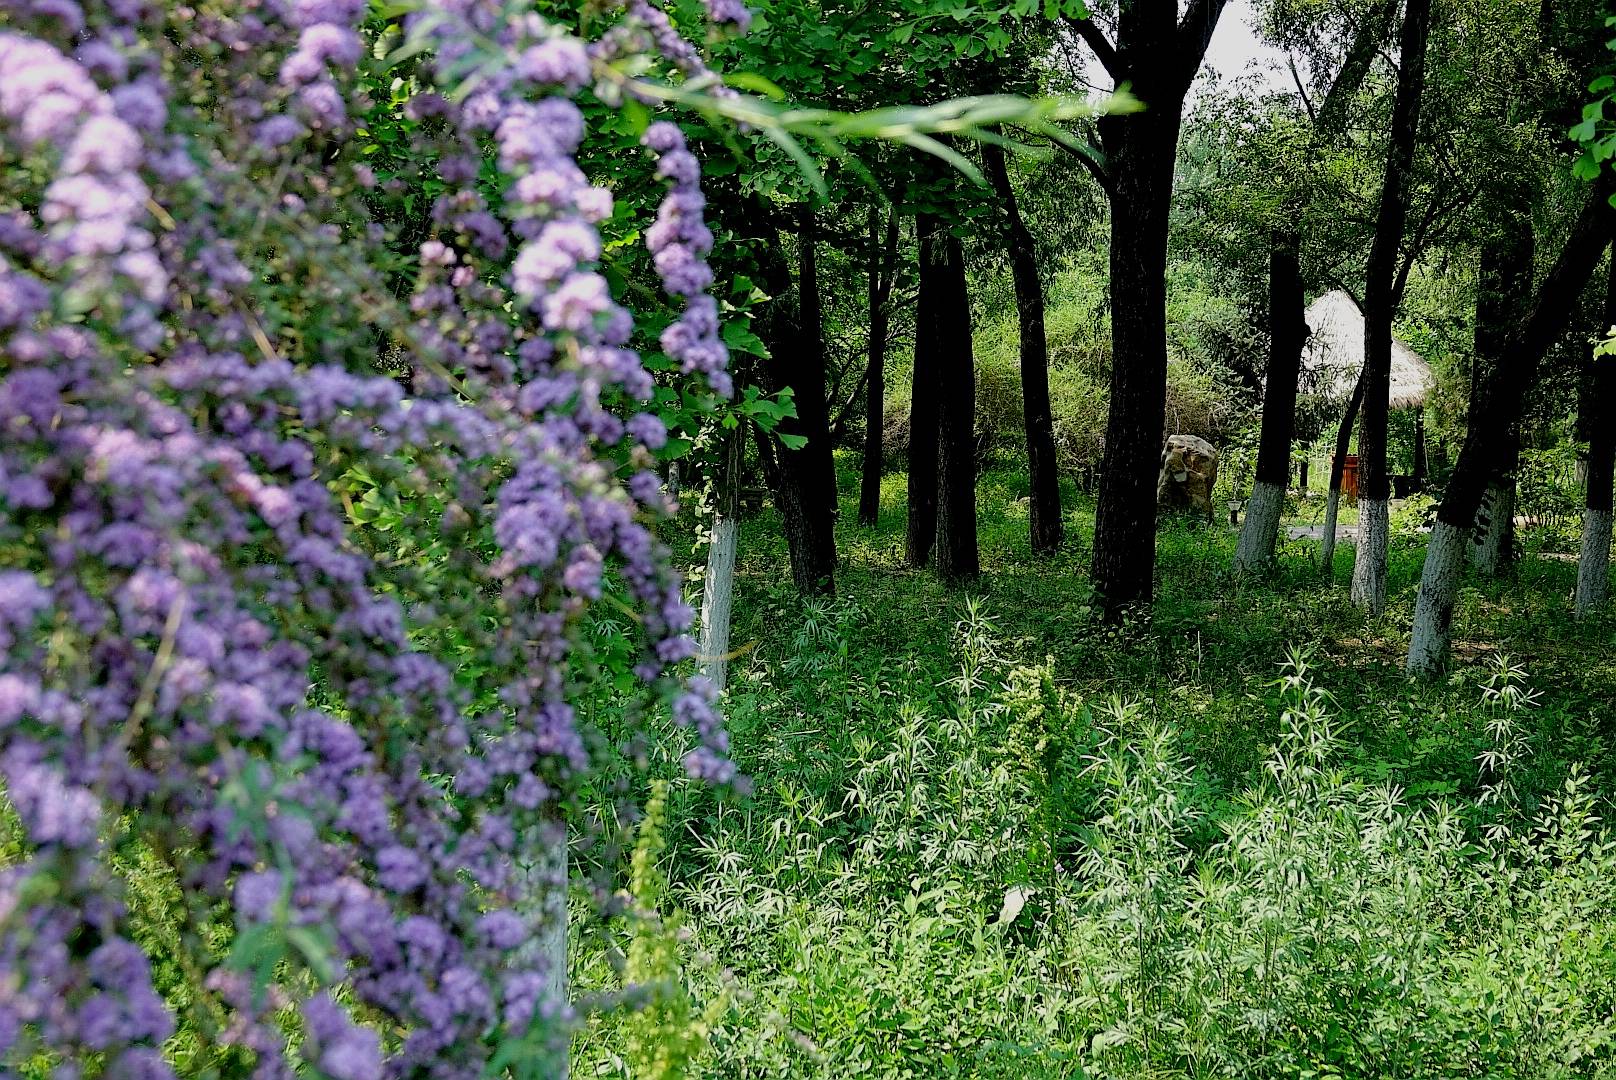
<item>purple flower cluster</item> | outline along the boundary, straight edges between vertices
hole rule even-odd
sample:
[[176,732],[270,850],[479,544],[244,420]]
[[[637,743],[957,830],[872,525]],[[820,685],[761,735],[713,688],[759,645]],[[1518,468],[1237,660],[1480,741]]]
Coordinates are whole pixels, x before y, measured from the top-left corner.
[[705,259],[713,244],[713,235],[702,219],[706,201],[700,188],[700,164],[686,147],[683,133],[672,123],[658,122],[649,126],[641,142],[658,155],[657,175],[669,181],[670,188],[659,209],[656,222],[647,230],[646,241],[666,291],[687,301],[684,313],[664,331],[660,342],[669,356],[680,362],[683,372],[703,374],[719,393],[728,396],[733,388],[727,372],[728,352],[719,335],[717,304],[707,292],[712,283],[712,272]]
[[[30,0],[0,39],[0,190],[22,210],[0,218],[0,542],[17,560],[0,575],[0,781],[26,835],[28,859],[0,873],[0,1069],[41,1049],[71,1063],[99,1054],[108,1077],[171,1077],[160,1050],[175,1024],[138,945],[112,854],[134,843],[167,860],[199,911],[227,902],[238,934],[264,934],[297,978],[271,985],[204,954],[206,1013],[227,1018],[208,1038],[253,1054],[256,1078],[289,1078],[307,1066],[340,1080],[479,1077],[512,1042],[565,1049],[570,1014],[550,960],[530,945],[553,921],[565,879],[516,869],[564,842],[558,805],[595,763],[572,705],[584,615],[609,592],[625,592],[644,636],[637,676],[667,692],[674,719],[698,736],[686,769],[720,781],[734,775],[710,687],[669,677],[693,652],[679,581],[650,527],[664,500],[651,465],[668,432],[646,407],[654,384],[632,345],[634,322],[607,285],[598,225],[614,216],[612,197],[578,166],[585,117],[570,98],[591,80],[592,52],[583,42],[492,0],[436,0],[410,16],[409,31],[433,47],[440,88],[408,102],[435,154],[438,194],[407,301],[397,302],[385,226],[366,217],[377,176],[345,150],[349,116],[371,107],[353,90],[363,0],[260,0],[196,8],[122,0]],[[670,190],[647,237],[659,275],[685,309],[661,342],[686,370],[728,394],[697,164],[676,127],[654,124],[645,139]],[[372,520],[357,483],[408,518],[414,551]],[[377,338],[403,343],[407,383],[375,369]],[[492,203],[478,184],[489,139],[509,187]],[[664,62],[683,71],[694,52],[667,41]],[[732,3],[713,18],[738,27],[746,12]],[[281,1023],[295,1013],[302,1034],[293,1051]],[[300,325],[299,303],[322,320]]]

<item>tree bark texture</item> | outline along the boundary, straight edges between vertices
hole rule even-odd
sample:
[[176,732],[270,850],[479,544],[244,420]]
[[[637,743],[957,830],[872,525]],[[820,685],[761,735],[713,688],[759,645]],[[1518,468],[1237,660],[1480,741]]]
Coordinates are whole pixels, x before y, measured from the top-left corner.
[[1175,158],[1184,96],[1200,65],[1225,0],[1192,0],[1180,22],[1176,0],[1135,0],[1118,6],[1116,45],[1112,46],[1090,20],[1079,20],[1078,28],[1119,86],[1125,82],[1144,107],[1138,112],[1104,115],[1097,124],[1105,161],[1103,181],[1110,200],[1110,290],[1112,317],[1112,358],[1109,411],[1098,497],[1091,577],[1103,616],[1117,622],[1131,609],[1148,609],[1152,599],[1156,518],[1156,482],[1162,445],[1167,367],[1165,289],[1168,225]]
[[[1494,373],[1506,363],[1511,334],[1530,307],[1535,245],[1528,207],[1513,205],[1500,214],[1502,227],[1481,246],[1478,282],[1471,412],[1480,411],[1480,396],[1495,385]],[[1513,556],[1513,522],[1520,435],[1518,419],[1495,434],[1499,440],[1482,505],[1477,514],[1470,555],[1473,564],[1482,575],[1495,576],[1506,569]]]
[[936,261],[922,271],[938,275],[936,293],[940,302],[932,312],[939,388],[937,532],[934,566],[940,578],[951,583],[968,583],[980,574],[977,528],[975,428],[975,382],[968,284],[962,243],[946,230],[938,235],[930,251]]
[[717,473],[717,496],[702,597],[701,618],[701,671],[720,692],[726,687],[734,577],[738,545],[739,493],[744,443],[741,428],[724,435],[722,447],[722,461]]
[[868,368],[865,387],[866,405],[866,427],[863,450],[858,518],[860,526],[871,527],[876,525],[879,514],[884,445],[885,359],[889,323],[887,306],[895,275],[899,220],[895,209],[889,214],[883,241],[879,231],[879,212],[872,209],[870,216],[870,234],[871,254],[868,278]]
[[836,485],[829,427],[821,300],[817,271],[815,214],[805,203],[798,212],[800,262],[798,280],[798,324],[790,342],[777,341],[770,346],[779,361],[781,354],[774,346],[783,346],[791,366],[780,373],[783,381],[792,388],[797,417],[781,422],[780,431],[807,439],[800,449],[781,448],[780,456],[780,501],[795,586],[802,595],[828,595],[834,593]]
[[1058,549],[1063,539],[1063,522],[1050,399],[1044,293],[1032,236],[1021,217],[1002,147],[986,142],[981,146],[985,171],[998,196],[1007,218],[1006,241],[1017,304],[1024,425],[1028,454],[1030,486],[1030,541],[1033,552],[1045,555]]
[[1300,236],[1293,232],[1276,230],[1271,236],[1269,285],[1270,354],[1264,395],[1259,448],[1252,491],[1234,562],[1237,572],[1247,573],[1261,570],[1273,561],[1289,468],[1301,355],[1308,334],[1299,259]]
[[[1609,599],[1609,559],[1612,534],[1613,484],[1616,480],[1616,357],[1595,355],[1592,359],[1591,386],[1587,401],[1589,444],[1586,475],[1584,523],[1574,608],[1578,617],[1585,617],[1603,608]],[[1598,329],[1602,337],[1616,323],[1616,256],[1612,257],[1609,273],[1603,325]]]
[[937,535],[938,443],[940,395],[940,361],[936,330],[939,280],[927,270],[928,260],[935,257],[931,251],[942,243],[940,224],[933,215],[917,216],[919,278],[908,440],[908,486],[907,563],[915,568],[929,565]]
[[1360,530],[1355,558],[1352,593],[1355,604],[1375,614],[1383,610],[1386,598],[1385,572],[1389,534],[1384,525],[1390,493],[1387,444],[1393,320],[1395,316],[1398,255],[1404,235],[1424,79],[1426,45],[1430,24],[1431,0],[1408,0],[1400,34],[1400,62],[1391,123],[1390,148],[1382,187],[1375,234],[1366,266],[1364,388],[1359,444]]
[[[1565,243],[1536,295],[1528,318],[1517,328],[1504,355],[1508,361],[1489,376],[1493,386],[1477,395],[1481,410],[1469,417],[1465,440],[1437,513],[1437,520],[1466,535],[1473,525],[1496,456],[1497,432],[1517,420],[1525,395],[1534,381],[1543,355],[1564,330],[1581,289],[1587,283],[1616,227],[1616,211],[1608,202],[1615,185],[1607,169],[1593,185]],[[1452,613],[1457,591],[1457,578],[1444,579],[1428,553],[1417,602],[1408,668],[1411,673],[1425,675],[1439,672],[1448,659]]]
[[1327,581],[1333,581],[1334,557],[1337,544],[1336,532],[1346,456],[1351,444],[1351,434],[1361,406],[1364,394],[1364,378],[1361,370],[1337,431],[1330,472],[1325,522],[1321,545],[1320,562],[1322,574]]

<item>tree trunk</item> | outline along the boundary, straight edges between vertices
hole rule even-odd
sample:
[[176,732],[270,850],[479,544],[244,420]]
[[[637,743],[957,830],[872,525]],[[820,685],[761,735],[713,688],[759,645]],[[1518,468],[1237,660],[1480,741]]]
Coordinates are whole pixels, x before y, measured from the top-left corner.
[[[1495,384],[1489,374],[1506,365],[1511,333],[1525,316],[1530,305],[1535,248],[1528,206],[1511,206],[1501,215],[1504,227],[1485,242],[1481,248],[1476,313],[1474,373],[1470,409],[1474,412],[1480,409],[1480,396]],[[1520,434],[1518,422],[1513,422],[1498,433],[1499,445],[1494,448],[1494,464],[1475,526],[1471,559],[1478,572],[1490,577],[1505,571],[1513,556],[1513,522]]]
[[1022,220],[1002,148],[992,143],[981,145],[985,170],[1004,208],[1007,220],[1006,241],[1017,303],[1024,423],[1028,454],[1030,486],[1030,540],[1033,553],[1048,554],[1058,549],[1063,539],[1063,523],[1050,400],[1044,294],[1032,236]]
[[1529,317],[1512,336],[1506,363],[1490,375],[1491,389],[1478,395],[1481,411],[1469,417],[1465,441],[1438,510],[1437,523],[1431,535],[1416,608],[1407,665],[1409,673],[1427,675],[1440,671],[1448,660],[1452,613],[1457,591],[1457,570],[1448,571],[1453,560],[1446,549],[1462,545],[1475,519],[1494,461],[1497,432],[1515,421],[1544,354],[1564,330],[1578,295],[1591,275],[1616,226],[1616,212],[1607,201],[1616,185],[1606,170],[1596,181],[1551,271],[1539,289]]
[[908,493],[907,560],[912,567],[928,566],[937,535],[939,387],[940,356],[935,333],[936,311],[942,301],[936,292],[940,283],[926,270],[931,250],[942,243],[936,217],[922,214],[917,217],[919,276],[908,442]]
[[[558,816],[539,823],[524,833],[523,854],[516,862],[513,911],[533,928],[533,933],[517,952],[519,963],[537,968],[546,978],[538,1003],[538,1015],[557,1021],[570,1011],[570,990],[567,959],[569,874],[566,825]],[[570,1068],[570,1039],[559,1030],[553,1040],[541,1050],[545,1074],[560,1080],[567,1080]]]
[[938,380],[941,391],[938,431],[938,473],[936,569],[940,578],[951,583],[969,583],[979,575],[976,497],[975,384],[969,295],[963,249],[959,239],[944,229],[931,246],[937,260],[922,270],[940,278],[935,291],[941,303],[933,310]]
[[1156,480],[1162,446],[1166,379],[1166,255],[1174,167],[1184,97],[1200,66],[1224,6],[1224,0],[1190,0],[1181,18],[1176,0],[1132,0],[1117,7],[1115,46],[1088,17],[1070,20],[1119,87],[1126,84],[1142,107],[1139,111],[1102,115],[1097,125],[1105,162],[1101,175],[1110,203],[1110,297],[1112,317],[1112,356],[1109,409],[1098,497],[1091,577],[1100,609],[1106,621],[1118,622],[1132,609],[1148,610],[1152,599],[1156,516]]
[[1152,600],[1156,518],[1156,484],[1164,436],[1165,384],[1167,371],[1165,289],[1169,209],[1180,102],[1150,102],[1151,109],[1128,117],[1130,126],[1110,125],[1114,134],[1106,146],[1116,176],[1111,200],[1110,291],[1112,310],[1112,355],[1109,410],[1097,504],[1092,579],[1104,618],[1118,622],[1130,608],[1148,608]]
[[1273,561],[1288,478],[1301,353],[1308,334],[1299,261],[1299,235],[1276,230],[1271,236],[1269,313],[1270,323],[1270,355],[1264,395],[1260,442],[1252,492],[1234,560],[1236,572],[1249,573],[1265,568]]
[[[1596,355],[1592,359],[1591,386],[1587,399],[1589,444],[1583,532],[1575,599],[1575,612],[1579,618],[1590,615],[1604,607],[1608,600],[1609,584],[1609,564],[1613,516],[1613,479],[1616,475],[1616,357]],[[1612,255],[1601,336],[1616,324],[1616,254]]]
[[889,214],[884,243],[880,241],[878,211],[872,208],[870,215],[870,233],[871,255],[868,282],[868,367],[866,379],[866,431],[864,440],[858,520],[861,526],[874,527],[878,521],[884,445],[885,356],[888,331],[888,301],[893,282],[899,222],[896,209]]
[[1334,556],[1337,543],[1337,526],[1346,455],[1351,443],[1351,434],[1361,406],[1364,394],[1364,378],[1361,370],[1337,432],[1330,472],[1325,521],[1321,544],[1320,563],[1322,573],[1327,582],[1333,581]]
[[1385,608],[1388,543],[1388,502],[1390,495],[1387,443],[1393,320],[1395,316],[1398,253],[1403,239],[1423,84],[1431,0],[1407,0],[1400,38],[1400,63],[1391,126],[1391,143],[1382,189],[1376,230],[1366,268],[1365,315],[1364,399],[1359,442],[1359,534],[1355,557],[1352,593],[1355,604],[1378,615]]
[[701,671],[720,692],[726,687],[733,589],[738,543],[739,489],[741,480],[744,440],[741,427],[723,435],[722,461],[717,472],[717,499],[704,581],[701,614]]
[[781,421],[779,432],[808,440],[799,450],[782,446],[779,452],[777,497],[789,550],[794,583],[801,595],[834,594],[836,484],[829,428],[820,294],[817,273],[814,211],[804,203],[799,210],[800,261],[796,326],[785,319],[771,319],[774,340],[770,342],[777,383],[792,388],[797,417]]

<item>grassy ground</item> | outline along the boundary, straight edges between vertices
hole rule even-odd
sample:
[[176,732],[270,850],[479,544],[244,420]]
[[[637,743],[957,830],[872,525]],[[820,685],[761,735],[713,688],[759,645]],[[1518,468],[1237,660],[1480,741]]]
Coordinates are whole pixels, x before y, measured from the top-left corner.
[[[792,597],[777,523],[768,511],[745,526],[733,641],[742,648],[726,703],[736,759],[756,790],[740,801],[676,785],[666,828],[669,901],[687,913],[686,984],[701,1001],[733,995],[701,1066],[718,1076],[1605,1076],[1613,1068],[1607,1026],[1616,997],[1616,866],[1593,818],[1616,779],[1611,747],[1616,681],[1610,621],[1578,626],[1565,613],[1575,567],[1528,557],[1508,580],[1466,583],[1456,615],[1457,662],[1447,681],[1410,685],[1400,668],[1421,560],[1419,537],[1393,537],[1388,614],[1367,620],[1346,599],[1352,547],[1338,549],[1333,585],[1323,582],[1313,543],[1291,542],[1268,581],[1231,580],[1232,531],[1167,524],[1158,540],[1157,604],[1150,624],[1115,631],[1094,622],[1085,570],[1092,543],[1092,507],[1068,491],[1067,543],[1054,559],[1033,558],[1027,546],[1024,476],[989,471],[979,487],[983,580],[959,592],[903,565],[903,477],[888,477],[876,529],[853,525],[854,476],[843,475],[837,600],[804,605]],[[583,1042],[582,1061],[608,1076],[629,1070],[620,1032],[607,1024]],[[584,950],[580,983],[610,982],[602,954]]]

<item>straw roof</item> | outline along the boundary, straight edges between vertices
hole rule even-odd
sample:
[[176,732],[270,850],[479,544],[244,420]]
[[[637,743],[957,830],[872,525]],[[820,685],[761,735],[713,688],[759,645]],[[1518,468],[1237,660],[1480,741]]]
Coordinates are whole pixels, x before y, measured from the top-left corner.
[[[1357,305],[1345,291],[1335,290],[1322,295],[1306,309],[1305,318],[1312,333],[1303,351],[1302,368],[1316,390],[1331,397],[1344,399],[1350,396],[1363,363],[1365,340],[1365,319]],[[1435,377],[1429,365],[1401,341],[1393,338],[1389,404],[1394,410],[1421,406],[1435,383]]]

